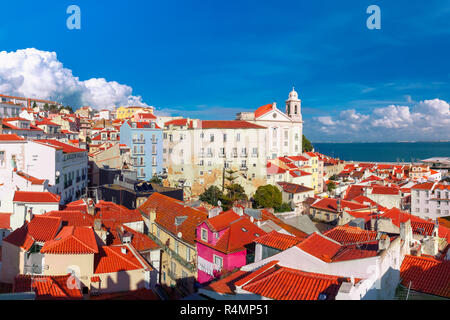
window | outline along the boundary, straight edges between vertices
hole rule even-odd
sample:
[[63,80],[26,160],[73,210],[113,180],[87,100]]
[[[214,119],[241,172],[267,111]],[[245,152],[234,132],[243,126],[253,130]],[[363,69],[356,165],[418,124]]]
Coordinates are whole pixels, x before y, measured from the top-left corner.
[[0,151],[0,165],[2,168],[5,164],[5,151]]
[[179,243],[176,239],[175,242],[175,253],[177,253],[178,255],[179,251]]
[[240,140],[240,133],[237,133],[236,138],[239,143]]
[[207,242],[208,240],[208,233],[206,229],[202,228],[201,231],[201,240]]
[[221,257],[214,255],[214,265],[220,270],[222,269],[223,265],[223,259]]
[[210,142],[214,142],[214,134],[211,134],[210,137]]
[[191,257],[190,248],[186,246],[186,260],[189,261],[191,260]]
[[223,134],[223,142],[226,142],[227,140],[227,135],[225,134]]

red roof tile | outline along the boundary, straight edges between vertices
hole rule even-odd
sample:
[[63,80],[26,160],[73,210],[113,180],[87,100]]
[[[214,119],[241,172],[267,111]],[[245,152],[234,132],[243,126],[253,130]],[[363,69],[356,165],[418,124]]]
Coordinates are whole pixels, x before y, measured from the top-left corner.
[[[196,236],[196,227],[202,222],[208,218],[208,214],[194,208],[187,206],[182,202],[159,193],[155,192],[138,208],[145,214],[148,215],[153,208],[156,212],[156,217],[155,222],[163,228],[174,235],[178,235],[178,231],[182,233],[182,239],[187,242],[193,245],[195,244]],[[187,217],[179,226],[175,226],[175,219],[178,217]]]
[[281,174],[286,172],[286,170],[281,168],[278,166],[272,163],[268,162],[267,165],[267,175]]
[[0,141],[24,141],[25,139],[21,137],[20,137],[16,134],[0,134]]
[[280,250],[285,250],[298,244],[305,239],[304,238],[300,238],[293,236],[280,233],[275,231],[271,231],[271,232],[258,238],[253,241],[257,243]]
[[63,226],[67,226],[86,227],[93,226],[94,222],[94,218],[90,215],[78,210],[64,210],[62,211],[53,211],[45,213],[43,215],[56,217],[60,217],[62,220]]
[[301,250],[322,260],[326,262],[331,262],[331,259],[338,253],[342,246],[338,243],[318,233],[313,233],[307,238],[297,246]]
[[254,112],[255,118],[258,118],[267,113],[273,109],[273,105],[272,104],[269,104],[261,106]]
[[221,252],[226,253],[231,253],[239,251],[245,250],[245,245],[252,243],[258,237],[266,233],[245,217],[239,217],[237,220],[233,221],[227,226],[226,230],[220,237],[215,244],[205,242],[198,238],[197,242],[213,248]]
[[22,248],[27,251],[31,248],[35,241],[41,242],[45,242],[54,238],[58,231],[61,225],[61,218],[55,217],[49,217],[45,216],[37,215],[28,223],[27,222],[21,227],[17,229],[10,234],[2,240]]
[[31,290],[36,293],[36,299],[40,300],[55,299],[83,299],[81,288],[69,288],[68,284],[70,281],[71,274],[62,276],[19,275],[14,279],[14,292],[27,292]]
[[46,192],[24,191],[15,191],[14,195],[13,202],[17,202],[38,203],[59,203],[60,199],[60,196],[54,194],[46,191]]
[[62,228],[62,229],[54,239],[47,241],[44,245],[41,250],[42,253],[55,254],[81,254],[98,253],[98,248],[93,229],[89,227],[79,227],[67,226]]
[[[122,271],[126,271],[139,269],[143,269],[143,267],[135,256],[130,249],[125,246],[104,246],[99,248],[99,252],[95,255],[94,260],[94,273],[97,274],[106,273],[110,273]],[[127,252],[125,254],[121,252],[121,248],[126,248]]]
[[10,229],[10,220],[12,213],[0,213],[0,229]]
[[[337,199],[328,198],[324,198],[311,205],[312,208],[314,208],[322,210],[329,211],[337,213]],[[362,210],[370,207],[368,207],[368,206],[344,200],[342,200],[341,203],[341,207],[342,209],[347,208],[351,210]]]
[[216,292],[220,294],[234,294],[236,288],[235,283],[246,277],[250,272],[249,272],[238,270],[206,286],[204,289],[207,290]]
[[376,240],[377,236],[377,231],[364,230],[357,227],[349,226],[338,226],[324,233],[325,236],[338,242],[342,244],[351,244],[361,242]]
[[21,171],[17,171],[16,174],[28,181],[32,183],[34,185],[40,185],[44,184],[45,180],[46,179],[39,179],[29,175]]
[[58,149],[62,149],[64,153],[69,154],[67,153],[72,153],[87,152],[87,150],[85,149],[81,149],[69,144],[64,143],[53,139],[44,139],[42,140],[35,140],[35,142],[37,142],[52,146],[53,147]]
[[341,277],[308,272],[280,266],[276,264],[267,269],[261,274],[255,277],[241,288],[245,290],[257,295],[276,300],[318,300],[321,293],[326,300],[334,300],[339,290],[340,286],[343,282],[350,282],[350,279]]
[[440,260],[430,257],[421,257],[406,255],[400,269],[400,276],[402,280],[401,284],[407,288],[411,285],[411,290],[433,295],[450,298],[450,260]]
[[302,193],[312,191],[314,191],[314,189],[306,187],[305,186],[292,183],[284,182],[278,182],[278,186],[279,184],[282,188],[284,192],[296,194],[297,193]]

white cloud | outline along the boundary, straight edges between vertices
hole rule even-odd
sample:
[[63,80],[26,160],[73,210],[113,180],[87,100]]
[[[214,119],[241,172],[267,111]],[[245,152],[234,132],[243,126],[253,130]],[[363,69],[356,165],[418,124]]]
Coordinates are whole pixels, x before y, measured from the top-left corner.
[[63,64],[59,61],[55,52],[42,51],[33,48],[29,48],[12,52],[0,51],[0,93],[21,96],[52,100],[71,105],[76,108],[85,105],[98,109],[135,105],[142,106],[149,106],[143,102],[142,97],[132,95],[132,88],[114,81],[108,81],[103,78],[94,78],[84,81],[80,81],[78,77],[75,77],[70,69],[64,68]]
[[421,140],[450,140],[450,107],[448,102],[438,99],[432,100],[425,100],[417,103],[411,107],[407,106],[390,105],[386,107],[375,108],[371,114],[362,114],[358,113],[353,109],[344,110],[336,117],[325,116],[313,118],[313,121],[305,129],[310,132],[310,137],[315,140],[356,141],[385,141],[408,140],[414,141]]

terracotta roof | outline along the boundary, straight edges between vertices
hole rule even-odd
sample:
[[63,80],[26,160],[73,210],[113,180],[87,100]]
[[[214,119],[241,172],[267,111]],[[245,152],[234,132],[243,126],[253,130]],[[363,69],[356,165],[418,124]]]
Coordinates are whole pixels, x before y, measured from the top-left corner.
[[56,217],[52,217],[37,215],[28,223],[26,222],[21,228],[17,229],[2,240],[22,248],[27,251],[31,248],[35,241],[41,242],[45,242],[50,240],[54,238],[58,231],[61,225],[61,218]]
[[45,192],[27,191],[15,191],[14,195],[13,202],[17,202],[38,203],[59,203],[60,199],[60,196],[54,194],[46,191]]
[[82,254],[97,253],[98,249],[93,229],[89,227],[81,227],[67,226],[62,228],[62,229],[54,239],[47,241],[44,245],[41,250],[42,253],[57,254]]
[[286,171],[287,170],[283,169],[276,165],[270,162],[268,162],[267,165],[267,175],[271,175],[285,173]]
[[175,120],[171,120],[164,123],[164,126],[174,125],[179,126],[183,126],[187,125],[188,119],[173,119]]
[[338,242],[342,244],[350,244],[354,243],[361,242],[376,240],[377,236],[377,231],[364,230],[357,227],[349,226],[338,226],[324,233],[325,236]]
[[116,245],[121,245],[122,243],[119,233],[119,229],[122,228],[127,232],[132,235],[131,243],[134,248],[139,251],[155,250],[159,248],[159,245],[157,244],[151,239],[147,236],[124,225],[118,225],[110,229],[109,231],[111,234],[111,243],[107,244]]
[[88,151],[86,149],[82,149],[75,147],[72,145],[68,144],[52,139],[45,139],[41,140],[33,140],[36,142],[42,143],[48,145],[49,145],[57,149],[62,149],[64,153],[68,154],[69,153],[75,153],[84,152]]
[[36,125],[38,126],[40,125],[44,125],[57,126],[59,127],[62,126],[53,122],[48,119],[44,119],[40,121],[36,121]]
[[238,270],[218,280],[211,283],[205,287],[203,288],[206,290],[212,291],[216,292],[220,294],[234,294],[236,288],[235,283],[246,277],[250,272],[249,272]]
[[356,197],[364,194],[364,188],[367,186],[357,185],[352,185],[346,190],[344,200],[352,201],[350,200],[352,200]]
[[[144,214],[149,215],[151,209],[156,210],[156,217],[155,222],[169,232],[176,236],[180,231],[182,234],[182,239],[190,244],[195,245],[196,235],[196,227],[202,222],[208,218],[207,214],[201,211],[188,206],[187,206],[182,202],[156,192],[155,191],[139,208]],[[187,217],[180,225],[176,226],[174,221],[178,217]]]
[[108,202],[100,200],[95,206],[98,210],[94,218],[101,219],[102,223],[107,227],[112,227],[117,224],[120,224],[143,221],[143,218],[141,214],[138,210],[131,210],[121,205],[116,204],[112,202]]
[[201,120],[200,124],[199,122],[199,127],[205,129],[219,128],[226,129],[247,129],[245,128],[252,129],[265,129],[265,127],[258,125],[255,124],[250,122],[238,120]]
[[426,183],[417,184],[412,187],[411,189],[427,190],[431,190],[434,184],[435,183],[430,182],[426,182]]
[[277,264],[272,266],[243,286],[242,289],[260,296],[276,300],[319,300],[319,296],[325,300],[334,300],[338,292],[340,287],[343,282],[350,282],[350,279],[341,277],[308,272],[280,266]]
[[94,218],[90,215],[78,210],[63,210],[61,211],[53,211],[45,213],[43,215],[56,217],[60,217],[62,220],[62,225],[65,226],[86,227],[93,226],[94,222]]
[[298,244],[305,239],[293,236],[284,234],[275,231],[271,231],[271,232],[258,238],[253,241],[257,243],[280,250],[285,250]]
[[223,212],[214,217],[205,220],[206,225],[207,224],[211,231],[216,232],[222,231],[222,230],[227,228],[233,222],[241,218],[241,216],[232,210],[228,210],[228,211]]
[[[328,211],[337,213],[337,199],[328,198],[324,198],[311,205],[312,208],[314,208]],[[344,200],[342,200],[341,203],[341,209],[348,208],[351,210],[360,210],[368,208],[368,206]]]
[[396,195],[400,194],[400,188],[396,187],[398,186],[393,187],[383,186],[378,186],[374,185],[370,187],[372,188],[372,194],[377,194]]
[[289,174],[294,177],[298,177],[312,175],[312,174],[305,171],[296,169],[293,169],[289,171]]
[[17,171],[16,174],[28,181],[32,183],[32,185],[40,185],[44,184],[45,180],[46,179],[39,179],[25,173],[21,171]]
[[261,106],[254,112],[255,118],[256,118],[260,117],[265,114],[269,112],[273,109],[273,104],[269,104]]
[[245,217],[239,217],[238,219],[231,222],[227,227],[225,231],[219,238],[215,244],[210,243],[202,241],[201,238],[197,238],[197,242],[213,248],[221,252],[226,253],[231,253],[244,250],[246,245],[251,243],[260,236],[266,233]]
[[[97,274],[106,273],[110,273],[122,271],[126,271],[140,269],[144,268],[136,257],[128,247],[124,246],[104,246],[99,248],[99,252],[95,255],[94,260],[94,273]],[[125,254],[121,252],[121,248],[126,248],[127,252]]]
[[300,249],[326,262],[331,262],[331,260],[338,252],[342,247],[339,243],[334,241],[327,237],[316,232],[315,232],[297,246]]
[[0,213],[0,229],[10,229],[10,220],[12,213]]
[[21,137],[20,137],[16,134],[0,134],[0,141],[24,141],[25,139]]
[[68,285],[72,279],[70,274],[62,276],[52,276],[30,275],[17,275],[14,281],[14,292],[26,292],[33,290],[36,294],[36,300],[62,299],[83,299],[81,288],[76,288],[76,286],[70,289]]
[[421,257],[406,255],[400,269],[400,276],[402,280],[402,285],[408,288],[411,283],[411,290],[433,295],[450,298],[450,260],[440,260],[430,257]]

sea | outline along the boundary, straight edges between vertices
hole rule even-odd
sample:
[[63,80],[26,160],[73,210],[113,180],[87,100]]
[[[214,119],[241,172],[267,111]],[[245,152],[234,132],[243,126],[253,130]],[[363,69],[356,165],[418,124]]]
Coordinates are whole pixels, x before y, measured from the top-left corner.
[[386,162],[417,162],[421,160],[433,157],[450,157],[450,142],[380,142],[376,143],[312,143],[315,149],[315,151],[338,159],[349,161]]

